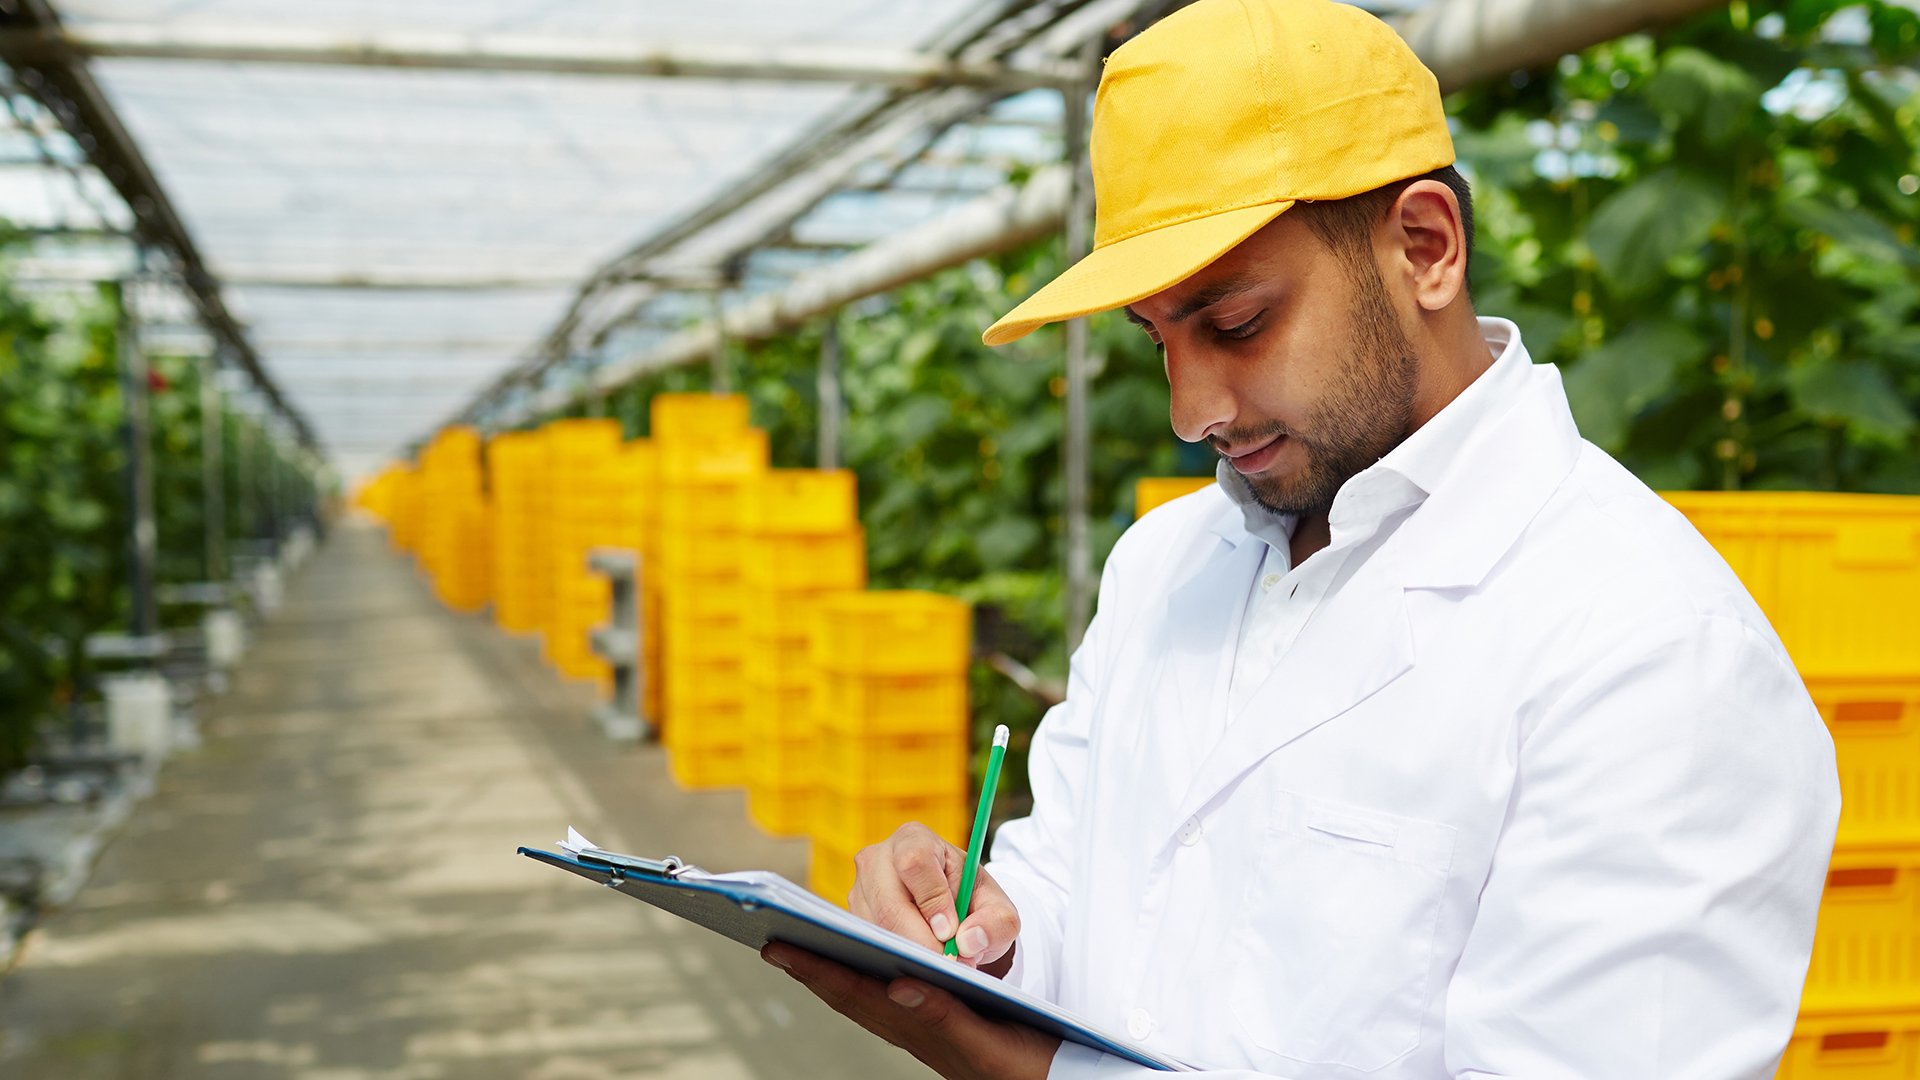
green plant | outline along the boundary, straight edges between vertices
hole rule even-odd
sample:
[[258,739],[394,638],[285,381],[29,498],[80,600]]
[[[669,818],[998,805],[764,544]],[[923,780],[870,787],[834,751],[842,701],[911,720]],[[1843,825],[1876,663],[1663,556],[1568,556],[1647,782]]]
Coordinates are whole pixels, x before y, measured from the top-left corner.
[[1560,362],[1581,431],[1656,487],[1792,488],[1920,492],[1913,438],[1920,390],[1920,294],[1912,232],[1919,212],[1913,72],[1896,64],[1920,48],[1920,17],[1896,5],[1799,0],[1786,3],[1736,3],[1653,36],[1634,35],[1563,59],[1550,69],[1476,88],[1453,99],[1458,149],[1474,175],[1481,250],[1474,267],[1479,310],[1516,319],[1536,360]]

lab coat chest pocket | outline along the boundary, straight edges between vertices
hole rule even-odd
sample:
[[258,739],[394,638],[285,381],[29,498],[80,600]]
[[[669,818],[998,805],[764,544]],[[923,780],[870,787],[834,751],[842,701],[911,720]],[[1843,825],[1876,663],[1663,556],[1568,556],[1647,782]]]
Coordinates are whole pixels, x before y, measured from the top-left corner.
[[1232,1008],[1250,1041],[1261,1048],[1294,1061],[1376,1070],[1415,1048],[1419,1039],[1436,928],[1453,855],[1455,832],[1453,827],[1279,790],[1235,938],[1240,950],[1230,978]]

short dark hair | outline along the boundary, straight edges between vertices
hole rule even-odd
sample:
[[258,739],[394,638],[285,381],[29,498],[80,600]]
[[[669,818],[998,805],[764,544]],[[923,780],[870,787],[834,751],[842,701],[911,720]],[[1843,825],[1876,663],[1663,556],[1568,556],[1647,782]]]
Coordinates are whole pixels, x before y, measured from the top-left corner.
[[1297,213],[1304,212],[1307,224],[1330,249],[1347,261],[1369,256],[1372,231],[1382,216],[1407,187],[1419,180],[1434,180],[1446,185],[1457,196],[1466,242],[1466,253],[1470,263],[1474,244],[1474,223],[1471,186],[1454,166],[1450,165],[1425,174],[1394,182],[1375,189],[1342,199],[1303,203],[1293,209]]

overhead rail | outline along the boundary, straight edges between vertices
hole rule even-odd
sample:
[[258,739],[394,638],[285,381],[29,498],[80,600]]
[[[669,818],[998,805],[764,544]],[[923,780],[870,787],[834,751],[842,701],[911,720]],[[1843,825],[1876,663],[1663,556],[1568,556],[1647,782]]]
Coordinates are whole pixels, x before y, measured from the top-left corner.
[[[730,341],[772,337],[842,306],[977,258],[1003,251],[1063,227],[1070,188],[1064,167],[1037,172],[1023,188],[998,190],[921,227],[869,245],[828,266],[800,275],[781,292],[759,297],[724,316],[724,335]],[[1411,14],[1391,21],[1436,76],[1445,93],[1486,77],[1546,63],[1575,50],[1702,10],[1714,0],[1436,0]],[[509,374],[461,413],[463,419],[489,418],[496,426],[510,426],[602,394],[648,372],[700,361],[713,352],[716,329],[711,321],[670,337],[637,354],[610,360],[589,376],[527,393],[542,366],[532,364]],[[706,226],[691,221],[645,243],[601,272],[585,291],[622,271],[635,274],[648,258],[658,258]],[[739,207],[718,199],[702,221],[719,221]],[[804,145],[790,152],[794,158],[806,154]]]
[[54,62],[74,58],[130,58],[631,77],[660,77],[875,85],[913,89],[961,86],[1012,92],[1060,85],[1073,76],[1071,67],[1042,61],[1029,65],[965,60],[908,51],[836,47],[736,46],[720,43],[663,45],[656,41],[599,37],[406,33],[346,36],[296,28],[90,23],[81,27],[10,29],[0,32],[0,53]]
[[219,344],[222,353],[244,370],[255,388],[292,427],[303,444],[317,447],[316,437],[304,416],[287,401],[278,386],[267,374],[241,328],[226,307],[218,283],[208,270],[193,240],[165,192],[80,56],[34,56],[7,51],[7,35],[59,35],[62,26],[46,0],[0,0],[0,59],[11,68],[20,87],[50,111],[86,155],[88,160],[114,187],[134,216],[134,232],[141,243],[167,255],[205,325]]
[[[753,172],[602,267],[582,283],[574,301],[530,357],[501,376],[458,417],[463,421],[479,421],[505,413],[524,415],[524,400],[539,389],[548,371],[604,346],[610,332],[631,321],[656,295],[702,277],[724,286],[752,252],[783,242],[794,222],[846,185],[859,168],[889,150],[902,166],[952,127],[979,115],[1007,94],[976,88],[912,91],[897,88],[870,92],[808,132]],[[970,12],[921,48],[926,55],[1033,64],[1071,69],[1087,41],[1107,37],[1116,26],[1142,27],[1190,0],[1005,0]],[[904,142],[911,153],[897,153]]]

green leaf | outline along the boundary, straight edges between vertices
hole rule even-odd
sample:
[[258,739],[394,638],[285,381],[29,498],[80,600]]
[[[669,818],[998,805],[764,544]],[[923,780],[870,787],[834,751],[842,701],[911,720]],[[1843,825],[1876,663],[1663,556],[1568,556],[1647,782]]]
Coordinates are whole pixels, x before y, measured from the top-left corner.
[[1815,361],[1796,368],[1787,376],[1794,403],[1799,410],[1824,423],[1845,423],[1867,437],[1899,442],[1913,430],[1915,419],[1882,369],[1868,362]]
[[1715,224],[1720,221],[1726,207],[1720,190],[1703,179],[1669,168],[1625,187],[1599,205],[1587,226],[1587,245],[1611,289],[1625,297],[1645,293],[1665,279],[1667,260],[1705,244]]
[[1646,99],[1654,108],[1681,121],[1697,121],[1710,145],[1718,146],[1728,142],[1747,123],[1759,101],[1761,89],[1757,82],[1741,68],[1695,48],[1677,47],[1666,53],[1660,72],[1647,84]]
[[1565,383],[1576,422],[1583,436],[1613,453],[1624,446],[1630,424],[1648,405],[1671,389],[1678,366],[1698,359],[1708,346],[1706,340],[1684,324],[1664,320],[1636,323],[1615,338],[1587,353],[1566,372]]
[[974,547],[981,562],[989,571],[1010,569],[1016,566],[1043,537],[1043,532],[1038,524],[1029,518],[1011,515],[998,518],[974,533]]
[[1906,265],[1909,269],[1920,269],[1920,252],[1916,252],[1913,245],[1902,242],[1892,228],[1870,213],[1808,198],[1789,201],[1781,208],[1789,219],[1814,232],[1819,233],[1869,259]]

